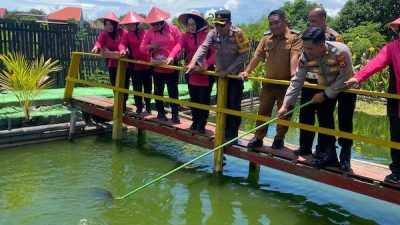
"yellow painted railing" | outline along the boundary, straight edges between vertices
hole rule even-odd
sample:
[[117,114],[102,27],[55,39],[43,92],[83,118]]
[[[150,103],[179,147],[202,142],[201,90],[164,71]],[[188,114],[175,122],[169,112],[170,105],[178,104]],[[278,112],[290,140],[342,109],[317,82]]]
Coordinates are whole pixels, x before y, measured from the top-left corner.
[[[183,67],[168,65],[154,65],[148,62],[120,58],[118,64],[116,85],[114,86],[78,79],[78,72],[80,60],[82,56],[100,56],[96,54],[77,52],[72,52],[72,57],[68,75],[66,79],[65,96],[66,100],[72,98],[73,94],[74,85],[78,83],[95,87],[100,87],[109,89],[115,91],[114,100],[114,110],[113,116],[114,120],[113,133],[113,139],[120,139],[122,134],[122,110],[123,94],[127,93],[163,101],[201,109],[213,111],[217,113],[215,139],[215,146],[221,145],[224,141],[225,119],[226,114],[263,121],[267,121],[271,119],[270,117],[262,116],[254,114],[232,110],[226,108],[227,79],[218,78],[218,92],[217,107],[175,99],[129,90],[124,88],[124,82],[126,67],[126,62],[148,65],[177,70],[183,70]],[[400,149],[400,143],[388,141],[372,137],[314,126],[291,121],[281,120],[277,120],[278,124],[301,129],[359,141],[391,148],[395,148]],[[343,91],[361,95],[387,98],[400,99],[400,95],[351,89]],[[291,81],[249,77],[250,80],[276,84],[289,85]],[[222,152],[218,150],[215,154],[214,168],[220,172],[222,168]],[[326,89],[326,87],[312,84],[306,84],[305,87],[320,89]],[[207,75],[218,76],[217,72],[209,71],[201,72]],[[237,79],[236,75],[228,75],[228,79]]]

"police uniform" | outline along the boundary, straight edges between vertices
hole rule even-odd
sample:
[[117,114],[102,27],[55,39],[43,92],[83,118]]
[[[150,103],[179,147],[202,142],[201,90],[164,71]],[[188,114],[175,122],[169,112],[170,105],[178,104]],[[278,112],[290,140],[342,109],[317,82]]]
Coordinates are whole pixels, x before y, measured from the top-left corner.
[[[350,51],[344,43],[325,41],[326,54],[318,58],[313,58],[305,54],[300,57],[297,74],[292,78],[291,83],[285,95],[284,104],[288,106],[293,106],[296,101],[304,82],[313,79],[320,85],[327,86],[327,88],[324,92],[326,99],[320,104],[315,104],[305,107],[304,108],[303,113],[311,114],[313,118],[316,110],[320,128],[322,127],[334,129],[334,122],[333,113],[335,108],[337,95],[346,87],[345,81],[352,77],[354,72],[353,70]],[[329,153],[330,160],[336,158],[335,145],[336,140],[334,136],[323,134],[319,134],[318,137],[317,153]],[[314,94],[322,92],[320,90],[316,90],[311,94],[305,95],[303,90],[301,101],[301,105],[310,100],[311,100]],[[305,121],[299,120],[302,124]]]
[[[302,46],[302,41],[300,37],[300,32],[287,28],[283,37],[275,37],[270,31],[265,33],[258,46],[254,54],[254,57],[260,57],[265,63],[266,78],[281,80],[291,80],[290,61],[293,54],[298,54],[299,56]],[[278,109],[282,106],[283,100],[287,89],[286,85],[264,83],[260,95],[260,102],[258,114],[261,115],[270,117],[276,101]],[[275,140],[283,140],[288,130],[288,126],[284,126],[277,124],[276,131]],[[255,137],[262,140],[266,135],[268,127],[262,129],[256,130]],[[256,126],[262,125],[263,121],[257,121]],[[287,116],[285,119],[290,120],[291,116]]]
[[[346,93],[342,92],[337,96],[338,106],[338,114],[339,130],[342,131],[352,133],[353,131],[353,126],[352,122],[355,106],[356,99],[356,95],[351,93]],[[300,148],[301,154],[306,154],[311,153],[311,150],[315,134],[314,132],[304,130],[300,130]],[[315,121],[315,116],[316,108],[311,106],[309,107],[305,107],[300,110],[299,122],[305,124],[314,125]],[[339,138],[338,143],[342,147],[341,156],[341,160],[346,159],[350,160],[351,148],[353,144],[353,139]],[[326,27],[325,31],[325,35],[326,41],[334,41],[344,43],[343,38],[336,31],[329,27]],[[303,88],[302,93],[301,99],[301,103],[307,102],[313,98],[314,94],[321,92],[319,90],[307,88]],[[317,84],[318,82],[316,78],[315,73],[309,72],[311,73],[307,74],[306,80],[308,83]]]
[[334,41],[344,43],[343,37],[337,32],[331,28],[330,27],[326,27],[325,32],[325,40],[328,41]]
[[[206,56],[209,48],[214,48],[216,52],[215,67],[216,72],[225,71],[229,74],[237,74],[245,69],[245,65],[244,64],[248,57],[248,53],[250,49],[250,44],[248,39],[239,27],[230,26],[229,34],[225,36],[218,34],[216,27],[210,31],[204,41],[200,46],[193,57],[192,60],[200,63],[204,56]],[[227,108],[239,111],[241,111],[241,102],[243,95],[243,81],[238,79],[228,79]],[[227,124],[226,122],[225,136],[228,140],[237,137],[239,128],[241,121],[241,117],[228,115],[226,117]],[[215,14],[214,24],[225,24],[230,21],[231,15],[230,10],[218,10]]]

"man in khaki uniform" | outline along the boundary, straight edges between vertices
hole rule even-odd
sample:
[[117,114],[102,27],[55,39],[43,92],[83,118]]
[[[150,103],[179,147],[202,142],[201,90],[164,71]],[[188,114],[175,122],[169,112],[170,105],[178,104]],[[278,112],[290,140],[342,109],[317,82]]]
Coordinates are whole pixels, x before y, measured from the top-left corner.
[[[310,73],[314,75],[317,79],[318,84],[328,87],[323,91],[319,90],[311,98],[314,104],[306,107],[316,107],[319,125],[321,127],[335,129],[333,114],[339,93],[346,88],[345,81],[353,76],[353,70],[350,51],[347,46],[342,43],[337,42],[325,41],[324,31],[321,28],[308,28],[302,35],[303,45],[304,52],[300,58],[296,75],[292,78],[291,83],[286,93],[283,105],[278,112],[278,117],[283,117],[289,107],[295,105],[298,96],[303,85]],[[313,166],[320,168],[327,166],[339,166],[335,148],[336,137],[320,133],[318,136],[318,143],[316,147],[316,151],[314,155]]]
[[[302,45],[301,39],[298,31],[290,30],[287,26],[287,22],[285,14],[282,10],[274,10],[268,15],[269,26],[271,31],[266,32],[264,37],[261,40],[250,62],[245,71],[238,75],[244,79],[246,79],[253,70],[261,61],[265,61],[266,77],[270,79],[285,80],[290,80],[295,73]],[[286,85],[273,84],[269,83],[264,83],[260,95],[260,102],[258,114],[265,116],[271,116],[274,105],[277,103],[278,110],[281,106],[287,89]],[[285,135],[288,130],[288,126],[283,126],[278,124],[272,148],[279,149],[283,148]],[[268,127],[256,131],[255,136],[248,144],[248,148],[257,148],[263,146],[263,139],[267,132]],[[263,121],[257,121],[256,126],[262,125]],[[284,119],[290,120],[290,115]]]

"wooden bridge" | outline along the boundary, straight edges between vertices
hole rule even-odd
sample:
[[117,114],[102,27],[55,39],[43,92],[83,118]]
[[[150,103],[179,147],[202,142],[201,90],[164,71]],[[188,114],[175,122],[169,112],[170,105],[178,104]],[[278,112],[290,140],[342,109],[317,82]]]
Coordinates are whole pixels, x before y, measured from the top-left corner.
[[[118,140],[122,138],[122,124],[133,126],[140,131],[146,130],[168,136],[177,140],[210,149],[224,143],[225,114],[230,114],[265,121],[272,118],[226,109],[226,79],[219,78],[217,106],[209,106],[128,90],[123,88],[123,82],[125,75],[125,68],[126,62],[148,64],[150,63],[124,59],[119,60],[116,86],[112,86],[78,79],[78,70],[81,57],[86,56],[98,56],[93,54],[73,52],[65,91],[65,98],[73,106],[84,112],[113,121],[113,139]],[[286,144],[284,149],[279,150],[270,148],[271,140],[265,139],[268,144],[254,152],[246,148],[250,135],[240,140],[239,145],[230,146],[214,153],[214,173],[221,173],[223,164],[223,154],[229,155],[249,161],[249,166],[255,171],[259,171],[259,165],[270,167],[278,170],[326,184],[386,201],[396,204],[400,204],[400,185],[395,185],[384,181],[385,176],[391,173],[387,166],[372,163],[358,160],[351,160],[352,170],[348,172],[342,172],[338,168],[328,167],[321,170],[316,169],[311,166],[312,156],[301,157],[293,154],[293,150],[298,148],[294,145]],[[169,121],[157,120],[155,112],[149,113],[123,115],[122,109],[123,93],[128,93],[202,109],[215,111],[217,115],[216,124],[208,123],[207,132],[203,134],[198,133],[189,128],[191,123],[190,117],[181,117],[181,124],[175,124]],[[293,127],[346,138],[387,147],[392,147],[400,149],[400,144],[371,137],[364,136],[282,120],[277,120],[277,123]],[[75,83],[111,89],[115,91],[114,99],[103,98],[94,96],[84,97],[72,97]],[[400,99],[399,95],[369,92],[357,90],[349,90],[348,92],[366,95]],[[270,83],[289,84],[285,81],[252,78],[252,79]],[[160,66],[167,68],[182,70],[182,67],[170,66]],[[312,85],[308,87],[323,89],[324,87]],[[128,105],[132,112],[136,111],[134,106]],[[204,74],[217,75],[213,72],[208,71]],[[227,76],[232,80],[235,76]]]

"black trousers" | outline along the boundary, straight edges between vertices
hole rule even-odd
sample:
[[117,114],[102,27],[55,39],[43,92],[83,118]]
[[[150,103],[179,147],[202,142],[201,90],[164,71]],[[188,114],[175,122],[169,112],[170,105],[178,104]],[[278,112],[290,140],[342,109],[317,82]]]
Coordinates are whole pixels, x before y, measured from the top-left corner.
[[[117,68],[111,68],[109,67],[108,69],[110,82],[112,86],[115,86],[116,82]],[[128,76],[129,72],[127,69],[124,83],[124,87],[127,89],[129,89],[129,80],[130,76],[129,75]],[[124,94],[124,98],[123,109],[125,112],[126,108],[126,103],[128,99],[129,94]]]
[[[232,110],[241,111],[241,103],[243,96],[243,91],[244,87],[243,82],[242,80],[232,79],[228,79],[228,83],[227,104],[227,108]],[[225,138],[230,139],[234,138],[238,136],[238,133],[241,122],[241,117],[238,116],[228,115],[227,114],[226,119]]]
[[[317,104],[312,104],[300,110],[300,116],[299,121],[304,124],[315,125],[315,114],[317,113],[318,120],[319,122],[319,126],[322,127],[334,129],[335,128],[334,119],[333,115],[336,103],[336,99],[326,99],[323,103]],[[311,150],[315,133],[310,131],[300,129],[300,148],[305,149]],[[311,100],[313,96],[322,91],[308,88],[303,88],[301,98],[301,105]],[[333,136],[322,134],[318,134],[318,144],[331,144],[335,145],[336,138]]]
[[[353,131],[353,117],[356,101],[356,95],[351,93],[339,93],[337,98],[338,106],[338,116],[339,130],[342,131],[352,133]],[[315,125],[315,114],[317,109],[317,105],[312,105],[305,107],[300,110],[300,123]],[[314,132],[304,130],[300,130],[300,147],[304,149],[309,149],[311,150],[315,134]],[[301,98],[301,105],[311,100],[313,96],[322,91],[308,88],[303,88]],[[350,148],[353,144],[353,140],[344,138],[339,138],[339,145],[343,148],[341,149]]]
[[[208,105],[210,105],[210,95],[209,86],[200,86],[190,85],[189,83],[189,93],[191,101],[192,102]],[[199,126],[203,128],[206,125],[209,114],[209,111],[192,107],[191,109],[192,113],[193,122]]]
[[[339,130],[345,132],[352,133],[353,131],[353,118],[356,102],[357,95],[352,93],[349,93],[342,92],[337,95],[338,108],[338,118]],[[342,149],[351,149],[354,140],[345,138],[339,137],[338,142]]]
[[[400,118],[396,116],[389,116],[390,122],[390,129],[391,141],[396,142],[400,142]],[[393,174],[397,175],[395,176],[400,176],[400,150],[398,149],[391,148],[391,154],[392,162],[389,166],[389,167]]]
[[[152,94],[152,78],[151,71],[150,69],[146,70],[135,70],[131,69],[129,73],[132,80],[132,81],[133,88],[135,91],[142,92],[144,88],[144,93]],[[143,108],[143,98],[144,97],[135,95],[134,98],[137,109],[142,110]],[[150,108],[150,103],[151,99],[149,98],[144,98],[145,103],[146,107]]]
[[[334,112],[336,105],[337,99],[325,99],[322,103],[316,104],[314,104],[316,108],[319,126],[324,128],[335,129]],[[331,150],[335,148],[336,138],[335,136],[328,135],[320,133],[318,135],[318,145],[321,146],[331,146]]]
[[[154,73],[154,94],[156,95],[163,96],[165,84],[167,85],[168,94],[170,98],[173,98],[178,99],[179,92],[178,89],[179,73],[173,72],[175,73],[167,74],[155,72]],[[165,114],[163,101],[157,100],[156,101],[156,108],[159,114]],[[179,106],[178,104],[170,103],[172,114],[173,117],[178,116]]]

